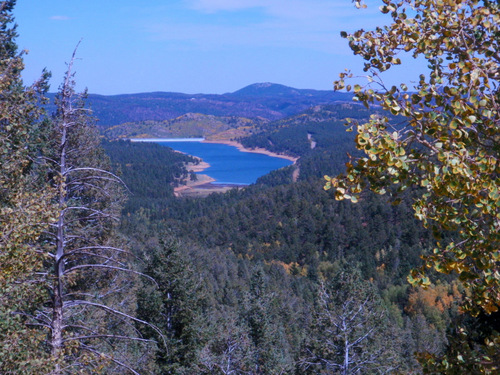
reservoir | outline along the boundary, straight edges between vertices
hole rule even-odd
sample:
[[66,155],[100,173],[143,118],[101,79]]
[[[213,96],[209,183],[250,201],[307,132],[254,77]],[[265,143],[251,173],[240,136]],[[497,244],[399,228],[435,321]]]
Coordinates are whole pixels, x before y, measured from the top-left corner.
[[248,185],[256,182],[257,179],[273,170],[281,168],[292,164],[291,160],[250,152],[243,152],[234,146],[224,144],[212,143],[205,143],[198,141],[169,141],[155,141],[159,144],[190,155],[198,157],[210,165],[210,167],[199,173],[210,176],[216,180],[213,184],[223,184]]

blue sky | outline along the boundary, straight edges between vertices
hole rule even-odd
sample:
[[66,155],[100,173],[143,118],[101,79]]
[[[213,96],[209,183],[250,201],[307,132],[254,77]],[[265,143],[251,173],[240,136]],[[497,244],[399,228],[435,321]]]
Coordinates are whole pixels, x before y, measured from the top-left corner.
[[[255,82],[272,82],[294,87],[330,90],[333,82],[346,67],[362,74],[362,58],[352,56],[345,39],[340,38],[340,31],[354,31],[360,28],[371,29],[388,21],[378,10],[378,3],[360,11],[348,0],[96,0],[18,0],[14,13],[20,35],[17,41],[20,48],[30,50],[25,59],[24,79],[27,85],[36,79],[44,67],[53,73],[51,92],[55,91],[62,79],[68,61],[78,41],[82,41],[77,53],[78,59],[75,65],[77,89],[88,88],[89,92],[108,95],[114,94],[162,91],[193,93],[219,93],[232,92]],[[407,76],[408,68],[389,74],[386,80],[392,84]]]

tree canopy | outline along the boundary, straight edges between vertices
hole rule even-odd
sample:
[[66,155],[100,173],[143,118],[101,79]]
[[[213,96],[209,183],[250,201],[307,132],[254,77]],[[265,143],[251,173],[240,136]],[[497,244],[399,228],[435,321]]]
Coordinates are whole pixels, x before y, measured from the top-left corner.
[[[498,184],[500,140],[499,113],[499,100],[500,58],[499,51],[500,19],[498,3],[474,0],[442,1],[435,0],[417,1],[404,0],[396,4],[384,0],[380,10],[391,15],[393,24],[370,31],[359,30],[353,34],[343,33],[354,53],[363,57],[369,83],[365,86],[357,85],[353,87],[355,98],[366,105],[375,104],[400,117],[399,122],[389,122],[387,116],[372,116],[368,123],[357,124],[356,147],[364,151],[365,156],[349,161],[346,173],[335,178],[326,176],[326,190],[334,186],[336,198],[357,201],[362,190],[367,187],[380,194],[393,190],[392,185],[400,191],[417,186],[423,191],[413,205],[416,217],[433,230],[439,240],[442,231],[454,232],[454,240],[447,243],[438,241],[436,249],[426,259],[426,266],[445,273],[457,272],[462,283],[470,290],[463,308],[475,315],[482,311],[489,313],[497,311],[500,303],[499,242],[500,216],[499,210],[500,196]],[[427,59],[429,71],[422,75],[411,92],[406,85],[388,87],[384,86],[380,73],[402,63],[398,55],[403,52],[411,53],[413,57]],[[411,274],[410,282],[426,285],[430,282],[424,271]],[[335,89],[350,88],[344,81],[353,75],[346,71],[335,84]]]
[[22,54],[17,49],[14,39],[17,35],[11,12],[15,1],[2,1],[0,5],[0,183],[0,374],[28,374],[43,371],[51,367],[48,356],[42,353],[33,359],[32,354],[43,342],[45,336],[32,326],[26,326],[26,316],[45,296],[44,288],[46,284],[41,276],[35,272],[42,267],[44,256],[37,241],[43,231],[55,218],[54,207],[49,203],[54,193],[51,189],[37,189],[39,179],[34,172],[37,167],[33,162],[36,155],[34,143],[40,134],[38,125],[43,112],[38,105],[46,88],[46,74],[31,87],[24,87],[20,75],[23,67]]
[[[354,54],[363,57],[367,84],[347,85],[346,80],[355,76],[351,71],[343,72],[334,84],[336,89],[346,89],[354,92],[354,99],[367,106],[376,105],[391,113],[397,120],[375,114],[367,123],[351,122],[351,129],[356,128],[356,147],[364,152],[364,156],[351,159],[344,174],[334,177],[326,176],[326,190],[334,187],[336,199],[357,202],[366,187],[379,194],[390,193],[397,204],[399,192],[410,188],[420,193],[413,204],[415,215],[436,237],[436,247],[424,257],[424,266],[412,272],[408,278],[413,285],[430,286],[430,269],[447,274],[456,273],[465,289],[461,310],[474,317],[498,312],[500,305],[500,214],[499,210],[500,196],[498,179],[500,168],[499,82],[500,78],[500,15],[498,2],[486,0],[402,0],[398,2],[383,0],[379,10],[392,18],[392,24],[371,31],[359,30],[351,34],[342,32]],[[422,73],[414,87],[409,88],[405,85],[386,87],[381,73],[401,64],[403,59],[410,56],[427,61],[428,70]],[[477,363],[486,368],[493,362],[486,354]],[[491,336],[485,347],[495,347],[499,336]],[[356,2],[359,8],[366,5]]]

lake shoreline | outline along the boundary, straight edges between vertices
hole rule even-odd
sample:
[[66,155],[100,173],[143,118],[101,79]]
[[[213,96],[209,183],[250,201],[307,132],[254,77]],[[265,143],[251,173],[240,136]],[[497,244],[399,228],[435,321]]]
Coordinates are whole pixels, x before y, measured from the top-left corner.
[[246,148],[240,143],[236,141],[230,140],[208,140],[206,139],[201,142],[204,143],[208,143],[223,144],[236,147],[239,151],[244,152],[254,153],[267,155],[267,156],[280,158],[288,160],[295,164],[299,158],[294,157],[287,155],[275,153],[263,148]]
[[[199,157],[191,156],[193,157],[199,161],[198,163],[188,163],[186,166],[186,170],[187,168],[188,172],[193,172],[197,173],[201,172],[210,167],[210,164],[204,161],[200,158]],[[181,151],[177,151],[175,152],[179,152]]]
[[[217,180],[205,174],[197,174],[197,180],[195,181],[188,180],[185,185],[182,185],[174,188],[174,195],[177,197],[204,197],[212,193],[222,193],[235,188],[241,188],[249,185],[242,185],[227,183],[217,183]],[[206,140],[206,139],[200,142],[205,143],[222,144],[235,147],[241,152],[245,152],[263,154],[272,157],[282,158],[290,161],[294,164],[297,162],[298,158],[293,157],[286,155],[274,153],[262,148],[248,149],[238,142],[229,140]],[[200,158],[196,157],[199,161],[199,163],[189,163],[185,166],[189,172],[199,173],[210,167],[210,164],[204,161]]]
[[185,185],[181,185],[174,188],[174,196],[179,197],[191,195],[200,189],[206,189],[205,186],[213,184],[211,183],[217,181],[211,177],[207,175],[201,174],[196,174],[197,179],[194,181],[188,180]]

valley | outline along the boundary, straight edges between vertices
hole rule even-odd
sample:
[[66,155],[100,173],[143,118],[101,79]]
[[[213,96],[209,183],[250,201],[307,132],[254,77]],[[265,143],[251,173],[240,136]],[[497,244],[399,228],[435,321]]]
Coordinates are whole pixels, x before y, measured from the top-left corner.
[[[432,238],[420,228],[411,213],[411,193],[400,206],[392,206],[386,198],[367,193],[358,205],[335,201],[333,196],[322,189],[324,174],[342,173],[350,156],[359,153],[353,146],[354,135],[345,131],[344,119],[348,116],[363,120],[378,111],[370,112],[359,106],[340,103],[315,106],[297,114],[273,121],[259,122],[234,121],[230,124],[222,117],[199,115],[187,115],[175,120],[104,129],[103,134],[114,135],[121,139],[142,134],[146,137],[205,137],[205,142],[226,143],[244,151],[261,152],[289,159],[293,164],[262,176],[253,184],[246,186],[218,185],[206,174],[208,165],[201,163],[199,159],[183,164],[184,172],[172,175],[170,186],[165,186],[162,179],[148,172],[155,169],[159,159],[142,159],[139,155],[150,148],[167,156],[179,153],[154,143],[144,142],[109,141],[104,145],[113,164],[123,171],[123,178],[132,192],[124,208],[123,231],[139,241],[161,241],[163,237],[148,227],[162,228],[179,241],[185,258],[203,281],[203,291],[191,291],[198,301],[208,298],[211,312],[202,314],[214,327],[230,325],[230,330],[242,330],[256,339],[245,345],[255,351],[272,350],[274,358],[282,358],[282,365],[276,365],[270,358],[266,366],[284,366],[286,373],[293,373],[294,364],[307,340],[309,325],[316,319],[313,305],[315,285],[323,280],[331,280],[352,266],[361,273],[364,287],[372,288],[384,306],[394,306],[379,330],[388,335],[408,335],[408,341],[397,348],[389,345],[388,350],[398,357],[398,366],[409,369],[417,365],[410,356],[404,354],[406,350],[418,350],[431,341],[441,348],[444,343],[444,332],[433,325],[443,326],[454,314],[447,308],[436,316],[432,304],[418,307],[408,298],[416,293],[406,283],[406,276],[414,265],[420,264],[419,255],[431,246]],[[252,333],[252,319],[268,320],[269,329],[283,331],[278,341],[274,335]],[[452,280],[443,280],[440,295],[449,299],[453,284]],[[141,159],[142,176],[127,173]],[[422,343],[415,341],[421,329],[428,335]],[[264,304],[257,316],[252,315],[255,304]],[[114,155],[125,144],[131,153]],[[234,316],[235,321],[221,318],[219,314]],[[226,334],[222,332],[212,340],[218,340]],[[255,292],[253,288],[262,288],[262,294]],[[388,324],[389,320],[399,321],[396,325]],[[191,173],[201,171],[195,179]],[[139,143],[142,150],[133,150]],[[147,191],[142,185],[147,179]]]
[[[411,369],[418,366],[408,351],[423,350],[432,342],[438,352],[446,343],[444,327],[456,317],[452,302],[441,308],[407,283],[406,279],[412,268],[421,264],[420,256],[431,249],[435,240],[413,217],[411,205],[417,191],[407,191],[398,205],[389,198],[366,192],[358,204],[336,201],[333,195],[323,189],[325,176],[343,173],[350,157],[362,154],[354,146],[355,134],[346,131],[346,117],[362,122],[373,116],[386,116],[395,122],[399,119],[376,108],[369,110],[354,103],[335,102],[322,105],[315,105],[295,114],[272,120],[255,117],[241,118],[189,112],[171,120],[137,122],[101,128],[101,133],[109,139],[103,144],[114,166],[120,170],[131,192],[123,210],[123,231],[142,243],[147,238],[161,241],[162,237],[143,227],[143,223],[168,231],[186,253],[185,258],[201,276],[208,291],[212,311],[203,316],[252,335],[253,303],[266,303],[259,319],[267,319],[272,330],[280,330],[284,335],[275,344],[271,336],[256,336],[250,347],[257,351],[267,346],[276,358],[282,358],[287,373],[292,373],[294,359],[300,357],[316,315],[314,304],[317,285],[344,275],[358,275],[361,287],[370,289],[383,308],[386,319],[378,329],[391,337],[406,335],[406,341],[386,348],[401,368]],[[155,143],[125,141],[134,138],[204,138],[204,143],[236,146],[241,151],[288,159],[291,164],[262,175],[251,185],[219,184],[210,175],[209,161],[198,159],[184,161],[168,179],[170,183],[165,186],[163,177],[152,172],[161,158],[142,158],[142,153],[159,152],[166,160],[179,153]],[[453,278],[437,275],[431,292],[448,301],[461,301]],[[228,313],[243,322],[218,320],[219,315]],[[264,295],[252,294],[256,285],[266,291]],[[258,97],[259,85],[252,85],[252,95]],[[127,153],[117,152],[124,147],[128,149]],[[425,339],[417,338],[425,331]]]

